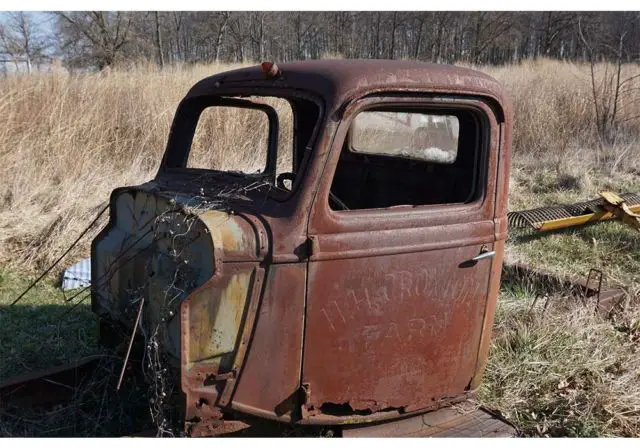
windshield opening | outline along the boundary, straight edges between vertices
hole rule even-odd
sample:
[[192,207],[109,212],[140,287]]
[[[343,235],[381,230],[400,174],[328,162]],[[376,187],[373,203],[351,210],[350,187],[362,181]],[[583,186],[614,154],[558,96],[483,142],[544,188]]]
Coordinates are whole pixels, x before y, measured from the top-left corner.
[[210,174],[226,174],[245,177],[252,182],[257,181],[270,187],[266,190],[277,198],[286,199],[296,186],[318,132],[322,110],[321,103],[301,93],[295,93],[290,96],[248,95],[224,96],[189,96],[180,103],[170,133],[167,146],[158,176],[165,172],[182,172],[187,175],[191,173],[211,179]]
[[242,103],[232,104],[223,103],[206,106],[200,112],[187,157],[186,168],[242,173],[250,175],[267,174],[274,166],[277,172],[291,171],[293,144],[293,123],[291,106],[285,99],[272,97],[251,97],[242,99]]
[[201,112],[193,138],[187,161],[187,168],[240,172],[248,174],[265,173],[268,161],[269,139],[269,117],[264,111],[257,109],[248,109],[236,107],[218,106],[211,106],[206,108]]
[[303,168],[306,164],[319,131],[322,114],[322,103],[302,93],[293,92],[282,96],[257,94],[253,95],[239,94],[232,96],[211,95],[191,96],[184,99],[178,107],[169,136],[167,147],[158,175],[180,172],[188,176],[192,174],[202,179],[212,179],[211,175],[230,175],[243,177],[252,183],[257,182],[268,187],[265,191],[279,200],[286,200],[299,182]]

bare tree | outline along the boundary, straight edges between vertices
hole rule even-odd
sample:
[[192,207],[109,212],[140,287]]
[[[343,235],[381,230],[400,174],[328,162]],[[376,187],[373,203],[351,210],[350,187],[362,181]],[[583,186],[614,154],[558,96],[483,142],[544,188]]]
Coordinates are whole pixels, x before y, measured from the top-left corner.
[[162,40],[162,36],[160,28],[159,14],[158,11],[154,11],[155,33],[155,39],[158,63],[160,67],[164,67],[164,60]]
[[0,53],[7,55],[14,63],[18,72],[19,70],[19,63],[24,62],[27,73],[31,72],[33,64],[39,65],[47,59],[46,51],[50,46],[50,42],[41,30],[42,20],[38,21],[32,13],[24,12],[7,13],[6,22],[0,24]]
[[480,63],[483,55],[486,51],[495,41],[512,27],[512,23],[509,19],[509,13],[499,12],[498,13],[485,11],[473,13],[474,17],[472,28],[473,44],[471,48],[469,60],[474,63]]
[[67,52],[67,57],[72,63],[76,62],[83,63],[89,62],[101,70],[114,64],[125,53],[126,47],[130,40],[131,12],[112,12],[92,11],[90,12],[59,12],[55,13],[58,18],[58,24],[63,38],[62,50]]
[[543,15],[541,26],[539,32],[541,36],[540,49],[542,54],[546,56],[551,56],[554,46],[571,27],[575,21],[574,12],[564,12],[550,11],[542,13]]
[[[612,20],[608,30],[598,26],[596,31],[593,25],[600,25],[596,20],[588,21],[585,31],[584,17],[580,17],[577,23],[578,33],[588,54],[590,65],[592,96],[597,134],[600,142],[600,150],[606,144],[612,143],[618,134],[621,125],[632,120],[636,120],[640,117],[627,115],[624,110],[623,93],[628,93],[634,79],[640,78],[640,74],[632,73],[624,77],[622,69],[624,63],[638,57],[637,53],[633,54],[627,51],[625,43],[632,33],[640,24],[640,14],[635,16],[621,15],[617,16],[617,20]],[[596,63],[604,57],[613,62],[612,66],[603,63],[601,72],[597,72]]]
[[15,66],[16,71],[19,71],[19,65],[21,57],[21,52],[19,46],[15,40],[13,35],[6,25],[0,22],[0,53],[6,58],[10,58],[13,62]]
[[[451,63],[462,60],[477,64],[510,62],[539,56],[589,61],[591,52],[586,48],[600,39],[599,34],[610,34],[621,23],[618,17],[633,17],[638,13],[594,13],[588,29],[584,31],[587,46],[575,27],[575,12],[290,12],[286,13],[250,12],[213,12],[157,13],[149,12],[81,12],[56,14],[60,36],[58,49],[69,65],[105,67],[119,60],[156,60],[159,64],[177,61],[191,62],[212,61],[226,62],[263,59],[267,57],[280,61],[321,57],[326,54],[337,54],[351,58],[412,58]],[[593,58],[614,62],[619,55],[628,62],[630,53],[640,48],[640,26],[635,25],[635,30],[631,27],[620,43],[609,43],[621,51],[608,50],[597,45],[593,49]],[[7,60],[12,58],[5,52]]]
[[235,16],[229,23],[229,31],[235,43],[235,61],[242,62],[245,60],[246,51],[245,44],[250,38],[250,34],[248,20],[247,21],[248,15],[244,13]]
[[219,63],[223,41],[226,31],[229,20],[230,14],[225,12],[220,13],[221,22],[218,28],[215,46],[215,53],[214,60]]

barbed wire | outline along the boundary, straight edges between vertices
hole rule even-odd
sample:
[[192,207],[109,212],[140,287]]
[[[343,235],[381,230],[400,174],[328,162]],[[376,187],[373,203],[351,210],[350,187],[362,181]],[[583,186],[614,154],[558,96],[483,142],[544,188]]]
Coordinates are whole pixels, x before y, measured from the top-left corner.
[[104,212],[109,208],[109,204],[105,205],[94,219],[81,233],[76,239],[64,252],[54,263],[50,266],[34,281],[8,306],[12,307],[16,304],[52,270],[56,266],[61,262],[64,258],[78,243],[86,234],[98,221]]

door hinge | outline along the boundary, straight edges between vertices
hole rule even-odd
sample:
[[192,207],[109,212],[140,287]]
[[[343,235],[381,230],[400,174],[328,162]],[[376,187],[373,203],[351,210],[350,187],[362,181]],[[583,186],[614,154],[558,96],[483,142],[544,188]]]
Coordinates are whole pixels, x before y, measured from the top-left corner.
[[301,402],[300,411],[300,415],[303,420],[307,419],[309,416],[309,409],[308,407],[311,400],[311,394],[310,383],[302,383],[300,390],[300,404]]

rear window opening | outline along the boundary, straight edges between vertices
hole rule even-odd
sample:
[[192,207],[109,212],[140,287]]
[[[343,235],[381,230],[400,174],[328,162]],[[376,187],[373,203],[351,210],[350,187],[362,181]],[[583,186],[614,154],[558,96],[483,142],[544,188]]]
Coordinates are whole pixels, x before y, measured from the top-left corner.
[[478,199],[483,190],[482,182],[486,158],[478,113],[469,109],[426,109],[412,107],[408,109],[390,108],[364,110],[354,117],[344,143],[333,179],[329,197],[330,207],[334,210],[351,210],[372,209],[406,205],[412,206],[468,203]]

